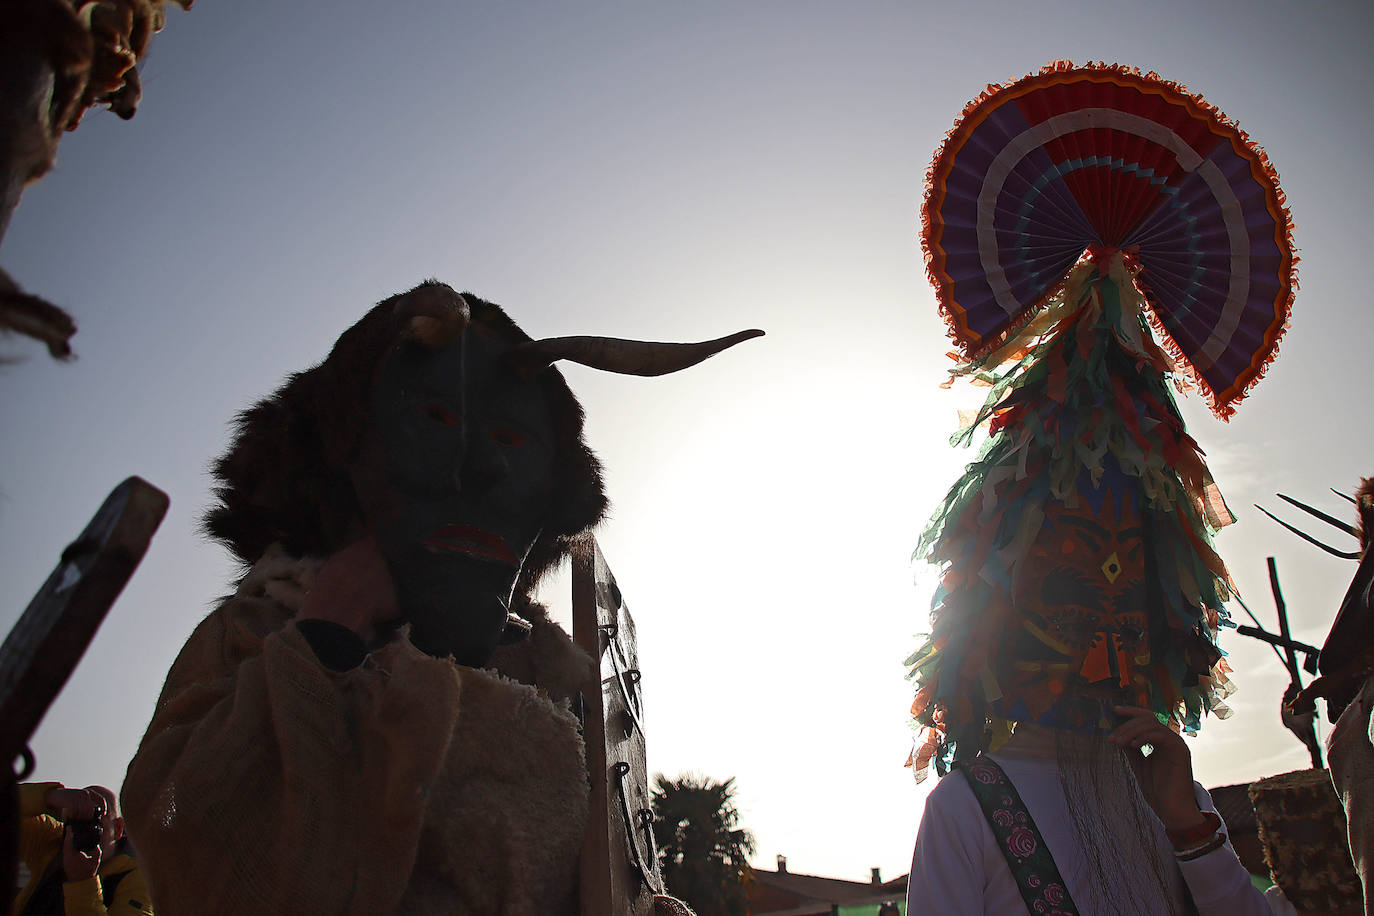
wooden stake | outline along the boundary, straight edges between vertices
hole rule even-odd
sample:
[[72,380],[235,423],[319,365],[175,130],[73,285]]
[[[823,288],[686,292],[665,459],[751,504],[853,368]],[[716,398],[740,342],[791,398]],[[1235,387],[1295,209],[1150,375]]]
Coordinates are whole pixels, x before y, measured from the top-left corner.
[[[17,780],[28,775],[14,773],[13,762],[25,752],[27,743],[70,676],[111,607],[140,562],[170,503],[166,494],[137,477],[130,477],[114,489],[80,536],[65,549],[55,569],[37,593],[0,647],[0,751],[5,762],[0,790],[9,796],[0,809],[17,812]],[[0,883],[6,908],[15,890],[18,816],[9,816],[0,828]]]

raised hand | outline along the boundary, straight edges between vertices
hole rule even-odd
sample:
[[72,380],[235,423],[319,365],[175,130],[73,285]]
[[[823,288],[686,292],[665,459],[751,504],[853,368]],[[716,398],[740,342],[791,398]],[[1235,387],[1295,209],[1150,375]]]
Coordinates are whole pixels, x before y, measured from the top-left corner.
[[[1151,710],[1131,706],[1115,706],[1115,712],[1125,720],[1108,737],[1109,741],[1124,748],[1144,797],[1167,830],[1173,832],[1186,831],[1203,823],[1204,819],[1196,800],[1190,751],[1182,737],[1173,729],[1161,723]],[[1140,752],[1147,743],[1153,751],[1147,756]]]
[[103,800],[97,795],[85,789],[58,787],[48,791],[43,801],[50,810],[58,813],[59,819],[65,822],[72,820],[90,820],[95,816],[97,805],[103,806]]
[[377,625],[395,619],[399,614],[396,589],[387,564],[374,538],[369,536],[346,547],[329,557],[318,571],[297,617],[305,619],[323,619],[344,625],[367,641]]
[[75,848],[72,831],[68,829],[65,833],[63,841],[62,856],[64,876],[66,881],[79,881],[95,876],[98,872],[102,857],[102,851],[99,845],[85,851]]

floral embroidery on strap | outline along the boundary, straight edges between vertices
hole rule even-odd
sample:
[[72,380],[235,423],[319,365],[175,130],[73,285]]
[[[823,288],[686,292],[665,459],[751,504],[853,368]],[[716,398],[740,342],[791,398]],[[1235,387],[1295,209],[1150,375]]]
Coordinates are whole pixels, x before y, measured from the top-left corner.
[[1015,788],[1002,769],[990,758],[980,755],[972,762],[960,766],[991,828],[1029,912],[1041,916],[1078,916],[1078,911],[1070,896],[1049,850]]

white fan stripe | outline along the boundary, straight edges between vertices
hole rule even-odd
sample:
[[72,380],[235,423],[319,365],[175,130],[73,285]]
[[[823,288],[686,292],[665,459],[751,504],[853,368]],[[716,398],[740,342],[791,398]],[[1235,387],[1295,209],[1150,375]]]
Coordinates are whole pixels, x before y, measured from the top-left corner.
[[1214,162],[1208,160],[1196,171],[1207,183],[1221,209],[1229,240],[1231,272],[1227,298],[1221,314],[1210,336],[1197,353],[1188,355],[1197,372],[1206,372],[1226,349],[1239,322],[1249,296],[1251,271],[1250,256],[1250,241],[1242,207],[1226,177]]
[[[977,202],[977,235],[980,260],[997,303],[1008,317],[1018,314],[1024,307],[1014,297],[1000,260],[993,218],[1002,188],[1015,166],[1028,154],[1051,140],[1072,132],[1092,128],[1108,128],[1143,137],[1169,150],[1184,170],[1190,172],[1199,168],[1204,160],[1178,134],[1156,121],[1126,112],[1108,108],[1085,108],[1055,116],[1028,128],[1007,143],[986,171]],[[1233,243],[1233,277],[1227,312],[1237,292],[1234,265],[1236,230],[1233,217],[1239,215],[1238,203],[1223,175],[1220,180],[1226,196],[1221,196],[1212,177],[1205,176],[1208,184],[1223,205],[1229,234]],[[1239,317],[1238,311],[1226,333],[1228,337]],[[1209,366],[1220,352],[1219,348],[1207,361]],[[1236,205],[1234,210],[1226,207],[1228,201]],[[1248,259],[1248,236],[1244,248]],[[1243,289],[1239,305],[1244,306]]]

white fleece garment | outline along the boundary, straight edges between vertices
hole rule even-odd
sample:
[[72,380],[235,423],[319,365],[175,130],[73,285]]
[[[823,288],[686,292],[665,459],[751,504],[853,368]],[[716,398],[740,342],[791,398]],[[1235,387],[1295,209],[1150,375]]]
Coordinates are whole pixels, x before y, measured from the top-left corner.
[[[942,779],[928,797],[918,835],[908,889],[907,915],[934,914],[941,916],[1006,916],[1028,911],[992,831],[964,776],[956,772]],[[1079,845],[1060,778],[1053,732],[1024,728],[993,756],[1016,788],[1052,854],[1066,886],[1082,916],[1096,916],[1089,864]],[[1162,824],[1152,819],[1162,860],[1166,864],[1172,892],[1182,913],[1184,881],[1196,902],[1200,916],[1268,916],[1277,911],[1253,885],[1230,844],[1190,862],[1176,863]],[[1169,913],[1163,900],[1135,900],[1125,909],[1140,916]],[[1206,790],[1195,784],[1199,806],[1206,811],[1216,810]]]

